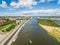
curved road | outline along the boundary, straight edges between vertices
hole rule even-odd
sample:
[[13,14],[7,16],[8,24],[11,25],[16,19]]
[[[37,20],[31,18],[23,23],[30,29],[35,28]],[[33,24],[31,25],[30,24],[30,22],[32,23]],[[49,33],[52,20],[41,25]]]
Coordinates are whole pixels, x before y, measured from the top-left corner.
[[43,28],[39,26],[37,22],[37,18],[35,17],[33,17],[29,22],[25,24],[25,25],[21,30],[18,35],[18,37],[15,42],[12,43],[12,45],[60,45],[57,41],[57,40],[50,36]]

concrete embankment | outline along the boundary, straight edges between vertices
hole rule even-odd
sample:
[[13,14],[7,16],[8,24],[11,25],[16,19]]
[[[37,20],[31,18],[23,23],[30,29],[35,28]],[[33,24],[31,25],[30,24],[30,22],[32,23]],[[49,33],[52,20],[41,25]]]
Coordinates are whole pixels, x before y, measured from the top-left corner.
[[7,45],[11,45],[12,43],[13,42],[17,39],[18,35],[18,34],[22,28],[29,20],[25,22],[18,30],[12,38]]
[[30,20],[28,20],[24,22],[17,27],[12,31],[1,41],[0,45],[12,45],[10,44],[14,41],[12,40],[15,40],[18,34],[21,29],[25,24],[26,23]]

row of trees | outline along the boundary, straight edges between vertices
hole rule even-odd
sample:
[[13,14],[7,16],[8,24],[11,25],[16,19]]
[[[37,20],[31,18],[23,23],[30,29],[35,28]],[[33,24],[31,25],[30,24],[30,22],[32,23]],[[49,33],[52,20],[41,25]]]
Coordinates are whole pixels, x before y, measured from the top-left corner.
[[16,24],[15,22],[15,24],[11,24],[11,26],[10,26],[4,30],[1,31],[3,32],[9,32],[10,30],[15,28]]
[[60,27],[60,25],[56,24],[54,21],[46,19],[38,19],[38,23],[42,24],[43,25],[51,26]]

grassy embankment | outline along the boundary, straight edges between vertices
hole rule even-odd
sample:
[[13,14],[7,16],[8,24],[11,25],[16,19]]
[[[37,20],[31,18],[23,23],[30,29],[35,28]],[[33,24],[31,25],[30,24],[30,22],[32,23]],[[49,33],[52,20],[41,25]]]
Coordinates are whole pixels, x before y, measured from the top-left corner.
[[[51,20],[47,20],[47,19],[38,19],[38,22],[40,24],[40,27],[42,25],[43,28],[48,32],[48,34],[57,39],[58,42],[60,42],[60,25],[56,24],[54,21]],[[50,29],[49,28],[51,28],[51,31],[49,31]],[[56,28],[59,28],[59,29],[56,29]],[[52,27],[54,27],[52,28]],[[47,28],[48,28],[48,29]],[[54,29],[53,29],[54,28]]]
[[0,26],[0,31],[4,32],[8,32],[13,29],[18,25],[15,21],[12,21],[8,20],[7,22],[1,25]]

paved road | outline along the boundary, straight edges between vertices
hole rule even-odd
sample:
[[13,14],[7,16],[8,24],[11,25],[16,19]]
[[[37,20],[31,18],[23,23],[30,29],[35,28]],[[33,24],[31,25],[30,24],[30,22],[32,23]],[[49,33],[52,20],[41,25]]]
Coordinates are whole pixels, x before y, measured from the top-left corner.
[[14,43],[11,44],[13,45],[60,45],[57,41],[57,40],[52,37],[49,35],[48,34],[45,30],[38,25],[36,17],[33,17],[32,20],[27,23],[26,24],[21,30],[18,35],[18,37]]

